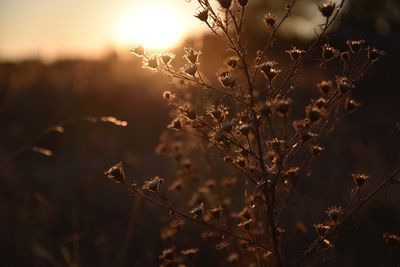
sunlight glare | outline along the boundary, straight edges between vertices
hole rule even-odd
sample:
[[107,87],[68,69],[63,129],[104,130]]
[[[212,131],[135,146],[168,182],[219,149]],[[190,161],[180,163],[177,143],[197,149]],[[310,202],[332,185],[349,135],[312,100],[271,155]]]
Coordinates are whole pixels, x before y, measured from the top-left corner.
[[179,10],[173,8],[173,6],[162,4],[159,2],[156,4],[143,4],[134,8],[121,17],[117,23],[114,31],[116,40],[120,44],[124,45],[131,44],[140,44],[149,49],[160,50],[173,47],[181,41],[185,33],[184,25],[185,21],[180,15]]

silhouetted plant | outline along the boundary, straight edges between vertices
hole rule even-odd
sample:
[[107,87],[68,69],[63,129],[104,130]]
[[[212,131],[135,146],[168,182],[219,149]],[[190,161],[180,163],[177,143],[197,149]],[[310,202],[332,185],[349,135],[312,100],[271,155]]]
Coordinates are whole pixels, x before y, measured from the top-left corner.
[[[352,175],[357,187],[353,190],[354,196],[347,208],[336,206],[327,208],[327,222],[315,224],[316,238],[298,259],[288,258],[285,252],[284,216],[291,199],[303,177],[310,175],[312,165],[323,151],[322,139],[330,134],[343,114],[354,112],[361,104],[352,98],[352,92],[368,68],[385,53],[367,45],[364,40],[348,40],[344,52],[332,46],[325,38],[342,9],[344,1],[320,3],[315,9],[325,21],[317,28],[315,40],[308,47],[285,49],[291,62],[287,66],[270,57],[269,50],[281,26],[291,15],[297,0],[286,5],[282,16],[267,11],[262,20],[270,37],[254,56],[247,49],[243,35],[247,6],[251,1],[218,0],[219,7],[215,8],[206,0],[198,0],[199,10],[195,15],[232,53],[224,62],[224,69],[218,72],[215,77],[205,77],[202,69],[201,52],[190,47],[185,49],[186,64],[180,67],[174,66],[175,55],[170,53],[150,54],[141,46],[132,47],[132,53],[143,59],[143,66],[190,85],[190,90],[173,89],[164,92],[163,96],[174,112],[174,116],[166,131],[161,135],[157,153],[173,158],[178,167],[176,180],[153,177],[140,185],[128,183],[121,162],[111,168],[105,174],[117,183],[123,183],[133,195],[169,211],[172,221],[171,225],[160,231],[167,248],[160,254],[161,266],[183,266],[192,265],[199,248],[187,248],[177,249],[177,235],[185,221],[193,222],[204,226],[206,230],[200,235],[203,239],[215,245],[217,250],[225,249],[228,253],[227,263],[239,262],[241,267],[256,263],[260,266],[302,265],[318,252],[330,249],[343,225],[378,192],[387,185],[394,182],[399,170],[388,176],[379,186],[367,193],[362,186],[369,181],[369,175],[357,173]],[[291,112],[294,104],[299,102],[295,93],[298,86],[296,78],[301,75],[306,76],[304,65],[317,60],[320,69],[329,64],[338,64],[341,70],[329,80],[315,81],[315,90],[321,94],[318,99],[309,99],[304,108],[304,117],[296,118]],[[242,195],[234,195],[232,188],[239,182],[244,184]],[[242,204],[242,210],[235,212],[231,197]],[[385,234],[388,243],[398,242],[398,236]],[[264,86],[257,83],[258,79],[264,79]],[[174,193],[180,200],[174,204]]]

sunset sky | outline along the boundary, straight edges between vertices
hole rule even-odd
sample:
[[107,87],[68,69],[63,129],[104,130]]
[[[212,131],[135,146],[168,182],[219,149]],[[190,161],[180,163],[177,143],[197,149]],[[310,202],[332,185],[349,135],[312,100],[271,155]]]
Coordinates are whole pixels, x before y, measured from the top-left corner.
[[164,49],[175,45],[190,33],[197,32],[203,27],[193,16],[197,6],[195,0],[189,3],[185,0],[119,0],[115,1],[95,0],[80,1],[76,0],[15,0],[13,1],[0,1],[0,60],[12,60],[33,57],[49,60],[62,56],[77,56],[96,57],[108,50],[115,48],[123,49],[134,43],[141,43],[151,48],[158,49]]

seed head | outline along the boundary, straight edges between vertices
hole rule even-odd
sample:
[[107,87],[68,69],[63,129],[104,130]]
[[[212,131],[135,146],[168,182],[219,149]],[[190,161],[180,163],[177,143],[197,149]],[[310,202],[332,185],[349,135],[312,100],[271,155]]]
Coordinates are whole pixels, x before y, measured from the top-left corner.
[[364,185],[366,181],[370,176],[366,174],[362,173],[355,173],[351,175],[358,187],[360,188]]
[[164,91],[163,94],[163,98],[169,101],[171,101],[175,98],[175,94],[174,94],[170,91]]
[[266,14],[265,14],[263,19],[265,24],[268,26],[266,27],[274,28],[275,25],[277,20],[277,17],[273,14],[269,12]]
[[125,176],[123,168],[123,164],[121,161],[113,166],[108,170],[104,173],[107,178],[115,182],[116,183],[125,183]]
[[349,40],[345,43],[347,44],[349,48],[352,53],[359,53],[357,52],[361,51],[361,49],[363,45],[366,42],[363,40]]
[[201,11],[194,16],[200,20],[200,21],[207,22],[208,18],[208,10],[205,10]]
[[141,45],[137,45],[139,46],[135,46],[130,49],[130,52],[134,54],[136,56],[141,57],[145,54],[145,50],[143,46]]
[[353,83],[351,83],[347,77],[339,76],[336,77],[336,82],[340,93],[344,94],[348,91],[354,88],[355,87]]
[[322,15],[326,18],[328,18],[332,16],[333,12],[334,11],[336,7],[336,3],[335,3],[331,1],[323,3],[322,3],[318,5],[318,8]]
[[238,67],[239,63],[239,59],[237,57],[233,56],[234,57],[230,57],[225,61],[227,62],[225,62],[228,67],[232,69],[236,69]]
[[334,221],[337,221],[340,216],[343,215],[343,209],[340,207],[333,206],[333,207],[328,208],[326,211],[326,212],[330,218]]
[[315,157],[318,157],[324,149],[322,146],[317,145],[313,145],[311,148],[312,155]]
[[149,180],[145,181],[143,186],[142,189],[151,191],[156,192],[158,192],[161,186],[164,182],[164,179],[158,176],[155,176]]
[[186,66],[182,68],[182,71],[187,74],[193,76],[197,73],[198,65],[194,63],[189,63],[191,64],[184,65]]
[[322,48],[322,58],[324,62],[326,62],[332,60],[337,57],[337,56],[339,52],[333,47],[328,44],[324,44],[321,48]]
[[222,8],[227,9],[229,9],[232,3],[232,0],[217,0]]
[[278,99],[274,101],[273,106],[274,104],[274,109],[277,114],[283,117],[287,116],[290,111],[292,104],[292,100],[289,98],[285,99]]
[[400,236],[395,234],[384,233],[383,236],[384,239],[386,243],[392,246],[399,245],[400,243]]
[[199,250],[198,248],[193,248],[191,249],[183,250],[182,249],[181,254],[184,256],[190,261],[192,261],[195,257],[198,254]]
[[234,88],[236,84],[236,77],[229,73],[230,72],[225,71],[220,74],[218,78],[222,85],[227,88]]
[[372,62],[374,62],[378,60],[383,56],[385,55],[385,52],[381,50],[379,50],[373,47],[368,47],[368,59]]
[[358,109],[362,104],[360,102],[356,102],[355,100],[350,99],[346,99],[345,104],[345,109],[347,113],[351,113]]
[[153,56],[149,58],[144,61],[145,65],[143,66],[146,67],[150,69],[154,70],[158,68],[158,60],[157,56]]
[[324,236],[331,228],[331,226],[322,224],[315,224],[314,227],[316,231],[319,236]]
[[241,7],[245,7],[248,3],[249,0],[238,0],[238,2]]
[[167,127],[167,128],[175,130],[181,130],[182,128],[182,123],[181,121],[178,117],[174,119]]
[[307,117],[310,121],[312,123],[318,122],[322,116],[323,110],[319,108],[315,105],[311,104],[306,107],[306,113]]
[[163,259],[172,261],[174,257],[174,252],[173,248],[171,248],[163,250],[161,256],[160,254],[159,259],[163,260]]
[[253,220],[252,219],[248,219],[248,220],[242,222],[238,224],[238,228],[239,227],[243,228],[248,231],[251,229],[253,222]]
[[288,53],[290,57],[293,61],[298,61],[303,55],[306,51],[304,50],[299,49],[293,46],[291,50],[287,50],[286,53]]
[[188,48],[184,48],[185,52],[186,52],[185,57],[185,58],[188,62],[193,64],[197,63],[198,59],[198,57],[200,54],[201,53],[197,51],[190,47]]
[[321,93],[321,94],[326,95],[328,95],[332,88],[332,81],[328,80],[329,81],[324,80],[317,84],[317,87]]
[[341,61],[342,60],[344,62],[348,62],[350,59],[350,53],[347,51],[343,52],[340,54]]
[[175,55],[171,53],[162,53],[160,56],[161,60],[165,65],[169,65],[173,59],[174,59]]
[[196,219],[203,215],[204,211],[204,205],[202,202],[201,204],[190,211],[191,215],[192,213],[195,219]]

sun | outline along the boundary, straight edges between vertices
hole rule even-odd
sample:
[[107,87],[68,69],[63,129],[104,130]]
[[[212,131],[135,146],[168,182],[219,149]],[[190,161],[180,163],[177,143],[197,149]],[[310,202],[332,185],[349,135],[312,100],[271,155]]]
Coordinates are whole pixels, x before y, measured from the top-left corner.
[[185,22],[181,15],[179,10],[170,5],[165,4],[166,1],[154,3],[150,3],[138,5],[120,17],[115,26],[114,33],[117,43],[124,45],[131,44],[140,44],[147,48],[145,49],[160,50],[170,48],[177,45],[183,38],[185,34],[184,26]]

